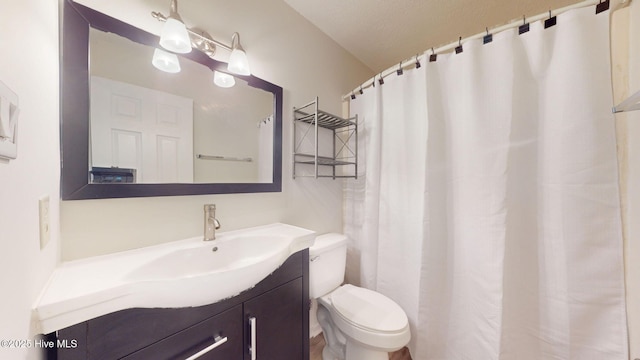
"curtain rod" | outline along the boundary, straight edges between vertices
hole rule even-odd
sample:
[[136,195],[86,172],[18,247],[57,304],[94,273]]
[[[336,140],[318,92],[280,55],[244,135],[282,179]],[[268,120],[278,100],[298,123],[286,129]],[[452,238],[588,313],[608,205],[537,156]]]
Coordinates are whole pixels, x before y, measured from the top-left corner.
[[[465,38],[461,38],[451,43],[432,50],[434,54],[439,54],[452,50],[466,42],[478,39],[482,39],[485,35],[498,33],[509,29],[516,28],[523,25],[522,20],[518,20],[492,29],[487,28],[486,32],[479,33]],[[389,68],[371,78],[360,85],[350,92],[342,97],[342,101],[348,101],[353,94],[357,94],[362,90],[371,87],[377,79],[384,78],[396,72],[401,68],[406,69],[414,66],[419,55],[415,55],[404,60],[400,63]],[[586,7],[606,2],[602,0],[586,0],[581,2],[558,9],[549,11],[532,17],[525,17],[526,23],[530,23],[550,18],[551,14],[555,16],[574,9]],[[620,0],[620,3],[623,4],[629,0]]]

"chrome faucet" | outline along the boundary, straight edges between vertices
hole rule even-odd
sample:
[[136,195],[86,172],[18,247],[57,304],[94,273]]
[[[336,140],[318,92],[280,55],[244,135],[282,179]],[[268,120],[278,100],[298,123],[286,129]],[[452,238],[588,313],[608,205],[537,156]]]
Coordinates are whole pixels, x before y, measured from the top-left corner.
[[204,207],[204,241],[208,241],[215,240],[215,230],[220,229],[221,226],[219,222],[215,217],[215,212],[216,208],[215,204],[205,204]]

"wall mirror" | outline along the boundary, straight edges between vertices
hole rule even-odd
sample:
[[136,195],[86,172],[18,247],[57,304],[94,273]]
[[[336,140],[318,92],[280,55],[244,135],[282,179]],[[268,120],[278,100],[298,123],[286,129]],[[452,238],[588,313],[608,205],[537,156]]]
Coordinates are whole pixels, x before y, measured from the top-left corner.
[[64,0],[61,56],[61,191],[63,200],[281,191],[282,147],[282,88],[254,76],[235,76],[235,85],[226,89],[213,84],[214,70],[226,72],[226,64],[215,60],[196,50],[180,56],[181,72],[173,74],[163,72],[153,67],[151,60],[158,43],[158,37],[70,0]]

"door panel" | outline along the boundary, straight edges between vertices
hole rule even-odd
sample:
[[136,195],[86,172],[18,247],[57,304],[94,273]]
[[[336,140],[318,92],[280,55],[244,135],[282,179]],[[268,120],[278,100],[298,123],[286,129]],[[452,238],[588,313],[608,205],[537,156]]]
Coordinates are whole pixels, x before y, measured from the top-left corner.
[[123,168],[127,168],[142,169],[142,135],[140,132],[117,130],[114,129],[111,136],[112,146],[111,150],[112,166]]
[[93,167],[115,167],[136,169],[138,183],[193,183],[193,100],[154,90],[93,76],[91,82],[91,163]]
[[179,166],[179,139],[175,137],[162,136],[158,136],[156,141],[157,145],[158,173],[158,178],[160,182],[167,183],[172,183],[179,182],[178,175],[180,171]]
[[304,359],[303,338],[305,333],[303,329],[303,311],[307,311],[303,299],[303,281],[301,277],[289,282],[244,303],[245,333],[245,340],[247,345],[245,349],[245,360],[250,360],[249,344],[251,344],[249,318],[256,317],[256,355],[258,360]]

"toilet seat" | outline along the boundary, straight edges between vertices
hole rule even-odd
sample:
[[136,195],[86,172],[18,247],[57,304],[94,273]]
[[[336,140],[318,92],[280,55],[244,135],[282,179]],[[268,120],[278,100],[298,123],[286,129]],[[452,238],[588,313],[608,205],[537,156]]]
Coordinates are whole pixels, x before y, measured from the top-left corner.
[[373,291],[347,284],[322,297],[318,298],[318,303],[328,310],[334,326],[338,329],[351,341],[355,341],[363,346],[377,351],[388,352],[399,350],[409,342],[411,334],[407,317],[403,310],[395,302],[383,295]]
[[408,324],[408,320],[406,314],[400,306],[392,300],[381,294],[371,290],[347,284],[340,287],[331,293],[331,302],[335,310],[335,314],[340,316],[343,320],[353,326],[369,332],[392,334],[406,331]]

